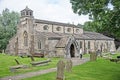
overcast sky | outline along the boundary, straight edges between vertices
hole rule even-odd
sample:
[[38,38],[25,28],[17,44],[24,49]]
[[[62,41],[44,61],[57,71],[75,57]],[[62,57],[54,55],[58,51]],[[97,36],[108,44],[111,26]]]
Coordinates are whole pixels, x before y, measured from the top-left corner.
[[34,11],[34,17],[38,19],[40,19],[52,21],[67,23],[72,23],[76,24],[81,23],[79,24],[84,24],[84,22],[89,20],[88,17],[89,16],[78,16],[77,14],[73,13],[70,2],[70,0],[0,0],[0,14],[3,10],[4,9],[6,8],[10,9],[11,12],[13,10],[19,12],[25,8],[27,6]]

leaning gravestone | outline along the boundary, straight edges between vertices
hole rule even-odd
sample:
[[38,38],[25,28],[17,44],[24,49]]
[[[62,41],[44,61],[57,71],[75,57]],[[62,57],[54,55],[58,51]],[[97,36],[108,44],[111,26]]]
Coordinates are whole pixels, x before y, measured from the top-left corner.
[[66,62],[66,70],[67,72],[71,72],[72,70],[72,60],[71,59],[67,59]]
[[64,74],[65,64],[63,60],[60,60],[57,64],[57,75],[56,80],[64,80]]
[[95,52],[90,52],[90,61],[95,61],[97,58],[97,56]]

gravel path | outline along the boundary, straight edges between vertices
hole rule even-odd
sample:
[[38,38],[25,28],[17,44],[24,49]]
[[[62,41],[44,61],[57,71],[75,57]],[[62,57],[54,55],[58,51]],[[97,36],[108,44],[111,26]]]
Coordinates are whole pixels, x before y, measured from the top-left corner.
[[[4,78],[0,78],[0,80],[20,80],[25,78],[37,76],[42,74],[51,73],[49,72],[54,72],[58,69],[56,68],[49,68],[51,69],[42,70],[34,72],[30,72],[22,74],[21,74],[14,76],[9,76]],[[90,60],[87,58],[80,59],[78,58],[72,58],[73,66],[82,64],[88,61]]]

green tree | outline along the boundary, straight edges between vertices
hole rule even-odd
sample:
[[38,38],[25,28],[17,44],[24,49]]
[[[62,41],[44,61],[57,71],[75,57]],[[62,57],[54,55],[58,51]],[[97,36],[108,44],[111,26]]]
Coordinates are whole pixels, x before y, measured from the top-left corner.
[[2,14],[0,14],[0,50],[5,49],[7,45],[9,40],[12,36],[16,34],[16,30],[17,26],[16,28],[17,24],[17,23],[19,20],[19,14],[18,13],[13,11],[12,12],[8,11],[10,10],[6,8],[6,9],[2,11]]
[[82,14],[85,15],[89,15],[89,19],[93,20],[90,22],[85,23],[84,27],[86,28],[83,28],[87,30],[99,32],[111,37],[113,37],[117,40],[120,41],[120,7],[119,3],[120,5],[120,0],[70,0],[71,4],[72,4],[72,8],[75,14],[76,13],[80,15]]

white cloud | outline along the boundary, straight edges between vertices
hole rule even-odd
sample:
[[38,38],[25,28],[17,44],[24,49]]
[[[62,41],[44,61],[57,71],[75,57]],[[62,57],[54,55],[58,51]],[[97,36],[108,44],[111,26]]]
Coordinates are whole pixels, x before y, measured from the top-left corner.
[[74,22],[75,24],[79,23],[83,24],[84,22],[89,20],[88,17],[89,16],[79,16],[76,14],[74,14],[71,8],[71,4],[70,4],[69,0],[0,0],[0,13],[1,13],[3,9],[7,8],[11,10],[13,10],[19,12],[26,7],[26,5],[31,9],[34,11],[34,17],[38,19],[40,19],[54,21],[67,23],[70,22],[68,23],[72,23]]

